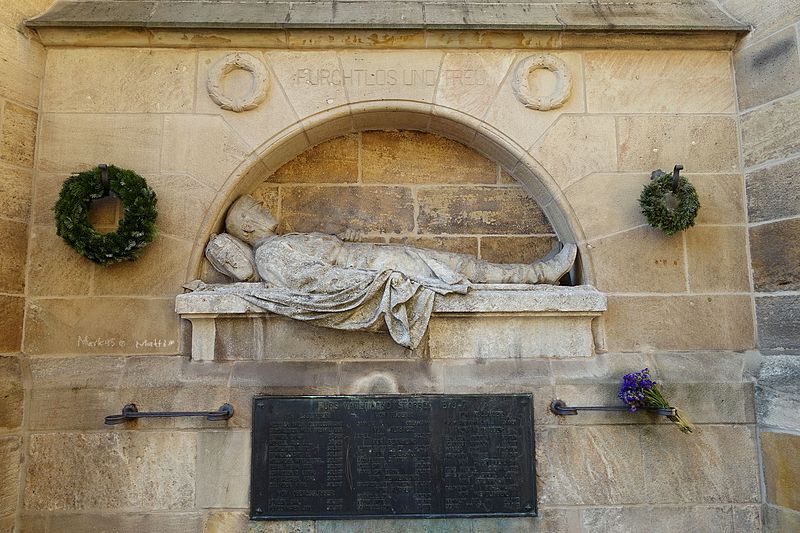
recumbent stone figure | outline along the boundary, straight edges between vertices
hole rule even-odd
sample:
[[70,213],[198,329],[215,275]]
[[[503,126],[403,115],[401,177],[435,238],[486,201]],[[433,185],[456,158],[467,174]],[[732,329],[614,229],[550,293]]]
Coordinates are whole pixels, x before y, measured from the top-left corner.
[[226,217],[226,233],[213,236],[207,245],[206,256],[215,268],[238,283],[213,287],[215,291],[232,292],[268,311],[318,325],[340,329],[367,331],[387,330],[398,344],[415,348],[425,333],[432,309],[435,294],[466,293],[472,284],[555,284],[573,265],[577,251],[576,245],[568,243],[551,259],[527,264],[494,264],[469,255],[416,248],[412,246],[353,242],[352,231],[339,236],[316,233],[274,234],[278,222],[251,196],[243,196],[232,205]]

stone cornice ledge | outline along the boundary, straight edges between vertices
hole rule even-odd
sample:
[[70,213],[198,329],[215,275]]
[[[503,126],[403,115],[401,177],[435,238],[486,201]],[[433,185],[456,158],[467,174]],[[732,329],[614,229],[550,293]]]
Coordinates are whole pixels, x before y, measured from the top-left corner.
[[288,2],[247,1],[125,0],[97,0],[91,1],[59,0],[46,12],[28,21],[27,25],[34,28],[92,28],[189,29],[268,29],[272,30],[311,29],[345,30],[350,29],[387,30],[511,30],[639,32],[702,32],[715,31],[743,33],[748,31],[748,26],[733,19],[709,0],[655,1],[605,0],[590,3],[554,0],[550,3],[509,1],[488,2],[447,0],[369,1],[335,1],[311,0]]
[[[607,300],[606,295],[588,285],[571,287],[544,285],[477,285],[467,294],[436,295],[433,312],[437,314],[557,314],[561,313],[598,315],[607,309]],[[198,315],[238,315],[267,314],[264,310],[248,302],[236,294],[219,292],[211,290],[199,290],[194,292],[178,295],[176,299],[176,312],[183,317]]]

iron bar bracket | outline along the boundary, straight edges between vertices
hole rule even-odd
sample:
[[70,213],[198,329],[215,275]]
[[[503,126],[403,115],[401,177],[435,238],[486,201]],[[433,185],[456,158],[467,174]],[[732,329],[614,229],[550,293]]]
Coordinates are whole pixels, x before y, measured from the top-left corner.
[[[629,411],[629,407],[625,406],[568,406],[563,400],[555,399],[550,403],[550,411],[556,415],[562,416],[577,415],[579,411],[595,411],[618,412]],[[650,412],[663,416],[676,416],[677,412],[673,407],[668,408],[642,407],[636,410]]]
[[114,425],[124,423],[128,421],[140,418],[156,418],[179,417],[206,417],[207,420],[214,421],[226,420],[231,418],[234,413],[234,409],[231,404],[225,403],[216,411],[182,412],[139,412],[136,404],[128,404],[123,407],[121,414],[105,416],[105,425]]

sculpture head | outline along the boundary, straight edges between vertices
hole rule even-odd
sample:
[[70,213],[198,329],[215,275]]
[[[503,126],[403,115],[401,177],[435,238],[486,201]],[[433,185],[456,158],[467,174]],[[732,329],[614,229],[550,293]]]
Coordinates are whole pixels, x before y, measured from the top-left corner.
[[230,234],[251,246],[255,246],[258,241],[274,234],[278,223],[267,209],[260,205],[256,199],[248,195],[244,195],[235,201],[229,209],[226,219],[226,231]]

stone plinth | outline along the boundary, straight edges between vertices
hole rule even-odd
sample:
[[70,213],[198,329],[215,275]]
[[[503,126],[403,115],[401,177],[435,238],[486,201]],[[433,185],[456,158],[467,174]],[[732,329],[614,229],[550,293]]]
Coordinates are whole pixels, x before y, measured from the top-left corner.
[[[427,350],[431,358],[486,358],[589,357],[594,354],[592,320],[606,310],[606,296],[590,286],[565,287],[542,285],[480,285],[465,295],[454,294],[436,297],[427,340]],[[225,345],[224,339],[218,339],[217,320],[236,318],[249,319],[273,316],[236,295],[219,293],[209,290],[179,295],[176,299],[176,313],[192,322],[192,360],[213,361],[218,345]],[[298,335],[293,329],[276,326],[273,332],[262,332],[272,346],[287,342],[280,335]],[[270,353],[270,358],[297,358],[291,354]],[[348,333],[343,336],[331,337],[333,342],[347,342],[346,336],[361,333]],[[271,321],[266,321],[264,328],[272,327]],[[230,339],[239,343],[243,339]],[[424,351],[426,346],[417,349]]]

